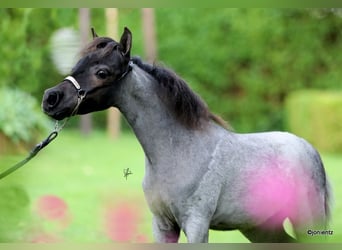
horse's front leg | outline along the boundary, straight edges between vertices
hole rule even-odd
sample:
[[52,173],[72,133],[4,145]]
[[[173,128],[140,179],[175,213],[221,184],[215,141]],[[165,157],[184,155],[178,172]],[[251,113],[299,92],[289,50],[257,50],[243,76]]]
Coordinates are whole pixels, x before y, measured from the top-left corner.
[[193,215],[189,217],[188,218],[184,226],[184,232],[187,238],[188,243],[206,243],[208,242],[209,230],[209,225],[208,220],[200,216]]
[[168,220],[162,217],[154,215],[153,218],[153,225],[152,223],[154,239],[157,241],[155,242],[164,243],[177,243],[179,239],[180,234],[180,230],[179,226],[175,223],[172,223]]

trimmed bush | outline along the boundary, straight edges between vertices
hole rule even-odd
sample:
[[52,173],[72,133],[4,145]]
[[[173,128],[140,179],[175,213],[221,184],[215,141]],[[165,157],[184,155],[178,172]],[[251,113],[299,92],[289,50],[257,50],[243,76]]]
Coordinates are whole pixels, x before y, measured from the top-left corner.
[[0,153],[10,153],[14,151],[19,151],[19,153],[25,144],[29,146],[37,142],[38,137],[47,132],[49,123],[47,117],[44,116],[36,100],[31,96],[17,89],[2,88],[0,91],[0,135],[0,146],[1,144]]
[[320,151],[334,153],[342,153],[342,91],[333,92],[331,91],[305,90],[294,92],[286,98],[285,106],[287,125],[288,130],[299,136],[303,137],[315,146]]

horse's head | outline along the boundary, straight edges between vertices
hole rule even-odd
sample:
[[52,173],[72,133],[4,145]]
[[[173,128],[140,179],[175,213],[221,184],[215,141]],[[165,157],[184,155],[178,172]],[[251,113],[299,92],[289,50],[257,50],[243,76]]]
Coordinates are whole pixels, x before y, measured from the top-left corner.
[[58,120],[63,119],[74,114],[84,114],[108,108],[112,105],[109,96],[118,86],[121,80],[128,72],[130,68],[129,64],[130,58],[130,53],[132,38],[131,32],[125,28],[119,43],[110,38],[104,37],[98,37],[93,30],[93,40],[81,53],[82,57],[73,69],[70,76],[66,78],[59,84],[45,91],[42,103],[42,107],[45,113]]

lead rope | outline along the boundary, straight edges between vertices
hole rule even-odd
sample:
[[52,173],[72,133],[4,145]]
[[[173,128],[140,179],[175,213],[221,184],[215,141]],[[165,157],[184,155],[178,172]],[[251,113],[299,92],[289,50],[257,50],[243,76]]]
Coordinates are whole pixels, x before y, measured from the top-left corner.
[[73,77],[69,76],[64,79],[69,81],[74,85],[77,90],[78,97],[77,102],[77,103],[70,116],[64,119],[61,124],[57,119],[55,123],[54,129],[44,140],[37,144],[35,146],[30,152],[28,156],[24,159],[16,164],[12,166],[0,174],[0,180],[4,178],[18,169],[23,166],[38,154],[40,150],[41,150],[45,147],[58,136],[58,133],[62,130],[69,120],[77,111],[80,105],[86,94],[80,87],[78,83]]

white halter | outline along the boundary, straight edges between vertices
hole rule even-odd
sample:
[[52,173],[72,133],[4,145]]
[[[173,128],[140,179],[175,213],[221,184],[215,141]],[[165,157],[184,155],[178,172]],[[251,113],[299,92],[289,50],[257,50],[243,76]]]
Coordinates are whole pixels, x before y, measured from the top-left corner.
[[77,90],[80,90],[81,88],[79,84],[75,78],[71,76],[67,76],[64,80],[67,80],[71,82]]

